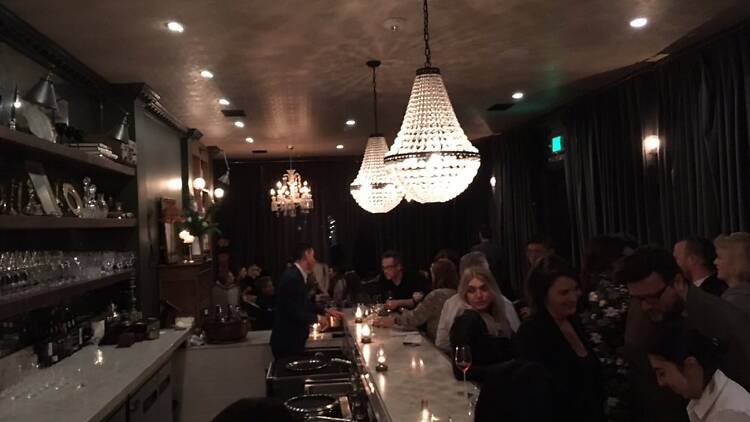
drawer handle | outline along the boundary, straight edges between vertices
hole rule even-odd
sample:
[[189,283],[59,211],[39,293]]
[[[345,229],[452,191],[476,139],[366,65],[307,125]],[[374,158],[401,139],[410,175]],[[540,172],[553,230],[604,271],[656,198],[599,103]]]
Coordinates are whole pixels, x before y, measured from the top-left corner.
[[171,376],[169,376],[166,378],[160,383],[159,388],[159,394],[161,395],[169,386],[171,382]]
[[146,414],[156,401],[158,395],[156,390],[155,390],[144,400],[143,405],[143,413]]

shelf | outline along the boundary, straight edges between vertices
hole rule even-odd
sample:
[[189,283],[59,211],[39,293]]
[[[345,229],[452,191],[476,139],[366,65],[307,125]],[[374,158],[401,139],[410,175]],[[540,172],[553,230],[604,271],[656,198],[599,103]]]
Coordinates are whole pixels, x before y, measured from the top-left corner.
[[0,230],[33,230],[56,229],[91,229],[114,228],[127,228],[136,226],[136,219],[117,219],[113,218],[97,219],[88,219],[73,217],[33,216],[16,216],[0,215]]
[[135,168],[102,157],[94,156],[70,147],[48,141],[26,133],[11,130],[6,127],[0,127],[0,146],[10,147],[17,150],[24,152],[32,158],[43,157],[59,160],[62,164],[66,162],[71,165],[82,165],[91,169],[95,169],[117,174],[129,176],[135,176],[136,172]]
[[87,292],[99,289],[129,280],[133,274],[133,270],[128,270],[100,278],[52,288],[45,291],[13,298],[8,300],[0,299],[0,320],[6,319],[15,315],[33,310],[55,305],[67,298],[81,295]]

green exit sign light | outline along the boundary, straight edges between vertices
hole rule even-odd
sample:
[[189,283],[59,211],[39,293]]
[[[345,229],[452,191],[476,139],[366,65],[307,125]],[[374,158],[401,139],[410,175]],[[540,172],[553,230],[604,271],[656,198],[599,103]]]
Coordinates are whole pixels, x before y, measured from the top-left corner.
[[551,146],[551,152],[554,154],[558,154],[562,153],[564,148],[563,145],[563,139],[561,135],[559,135],[552,138],[550,148]]

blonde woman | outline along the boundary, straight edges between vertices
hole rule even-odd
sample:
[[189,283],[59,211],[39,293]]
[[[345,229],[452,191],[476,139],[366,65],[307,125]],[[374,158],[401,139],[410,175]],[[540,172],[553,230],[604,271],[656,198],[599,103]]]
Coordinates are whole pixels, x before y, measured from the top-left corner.
[[735,306],[750,314],[750,233],[744,232],[736,232],[729,235],[720,235],[714,242],[717,254],[717,258],[714,262],[717,268],[717,277],[728,284],[728,289],[723,293],[721,297]]
[[[482,382],[492,365],[512,359],[511,329],[505,313],[505,304],[502,296],[493,277],[489,271],[478,267],[470,267],[462,274],[458,289],[458,296],[460,300],[460,310],[450,330],[450,342],[453,350],[460,346],[469,346],[472,354],[472,363],[466,374],[466,379]],[[454,365],[454,375],[459,378],[463,376],[460,370]]]

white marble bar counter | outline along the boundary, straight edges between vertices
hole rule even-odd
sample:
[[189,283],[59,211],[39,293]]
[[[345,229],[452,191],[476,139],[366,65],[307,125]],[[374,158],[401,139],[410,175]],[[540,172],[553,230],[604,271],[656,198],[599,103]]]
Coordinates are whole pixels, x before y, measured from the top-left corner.
[[[372,343],[366,344],[361,343],[361,324],[355,324],[353,316],[348,312],[346,318],[346,328],[366,365],[367,389],[371,390],[371,401],[376,401],[373,405],[377,410],[379,421],[407,422],[440,421],[468,422],[474,419],[465,395],[464,384],[453,377],[452,365],[448,356],[435,347],[427,338],[422,337],[421,345],[417,346],[403,345],[404,333],[395,329],[373,328]],[[380,349],[384,351],[388,370],[384,372],[376,371],[378,353]],[[425,418],[421,406],[422,400],[427,400],[431,417]],[[479,390],[470,382],[466,385],[476,398]]]
[[130,348],[117,348],[113,346],[87,346],[59,363],[48,368],[36,370],[26,376],[17,384],[0,393],[0,421],[57,422],[78,422],[99,421],[107,417],[114,411],[170,358],[177,348],[184,343],[189,334],[189,330],[161,330],[159,339],[135,343]]

